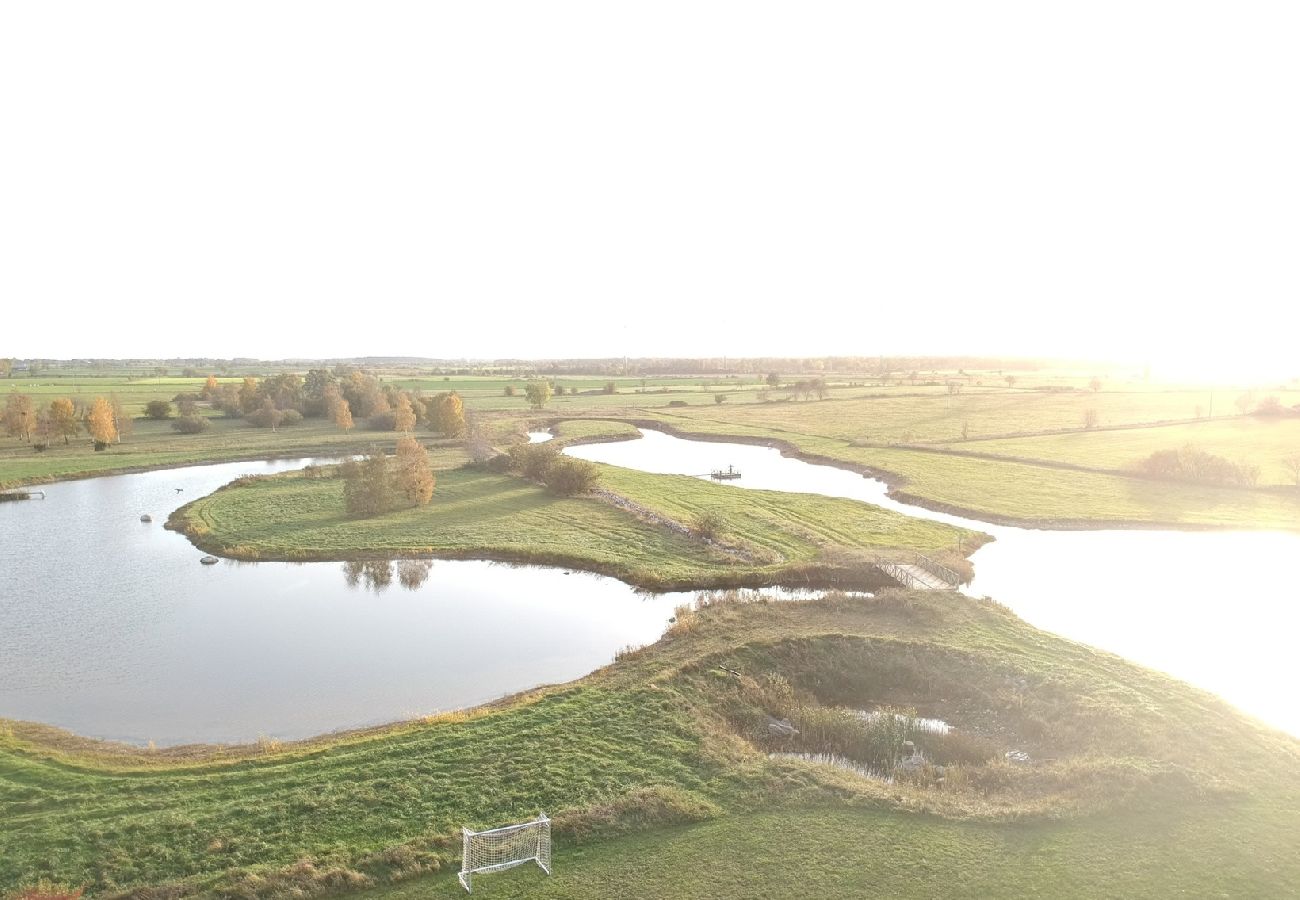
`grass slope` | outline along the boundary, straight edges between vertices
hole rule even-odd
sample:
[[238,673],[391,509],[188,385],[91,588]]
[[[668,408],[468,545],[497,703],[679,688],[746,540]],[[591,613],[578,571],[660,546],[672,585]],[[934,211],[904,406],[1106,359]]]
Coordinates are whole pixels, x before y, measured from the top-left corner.
[[[803,495],[731,490],[695,479],[656,476],[603,466],[605,487],[670,520],[689,523],[700,510],[716,510],[728,524],[724,540],[735,552],[728,552],[595,498],[557,498],[523,479],[466,468],[440,472],[432,504],[359,521],[345,516],[340,479],[312,479],[299,472],[230,486],[179,510],[171,522],[208,550],[246,559],[334,559],[373,556],[464,556],[558,563],[610,574],[641,586],[659,589],[816,579],[812,568],[844,565],[828,557],[839,551],[884,552],[900,548],[934,551],[952,546],[965,534],[968,552],[976,543],[967,532],[847,501]],[[864,578],[874,584],[879,578],[864,569]]]
[[[387,896],[442,896],[455,893],[456,829],[525,819],[541,808],[556,817],[556,877],[548,882],[527,871],[480,880],[483,895],[552,897],[859,896],[869,887],[884,895],[1165,896],[1175,893],[1284,896],[1300,879],[1294,839],[1300,824],[1297,741],[1257,725],[1209,695],[1110,656],[1035,630],[992,604],[899,592],[872,599],[760,604],[717,603],[688,616],[664,640],[572,685],[545,689],[485,710],[297,745],[155,752],[106,747],[15,722],[0,732],[0,891],[40,878],[87,885],[99,896],[170,882],[172,893],[134,896],[301,896],[373,886],[441,870]],[[841,702],[904,701],[974,730],[991,715],[1016,734],[991,731],[1004,742],[1037,741],[1043,762],[1021,768],[994,761],[941,784],[882,783],[811,763],[773,760],[727,723],[749,690],[774,672],[810,689],[846,691]],[[739,680],[715,668],[720,662],[743,673]]]

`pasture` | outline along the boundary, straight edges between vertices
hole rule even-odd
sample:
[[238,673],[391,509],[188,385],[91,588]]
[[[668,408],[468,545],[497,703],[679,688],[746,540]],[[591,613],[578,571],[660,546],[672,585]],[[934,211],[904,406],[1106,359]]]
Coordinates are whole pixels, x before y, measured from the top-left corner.
[[[1300,798],[1295,740],[1263,728],[1207,694],[1111,656],[1033,629],[993,605],[896,592],[878,598],[765,604],[718,598],[683,619],[659,642],[573,684],[547,688],[483,709],[295,744],[155,750],[92,743],[43,727],[7,722],[0,731],[0,891],[42,878],[113,897],[151,885],[171,896],[312,896],[374,888],[376,897],[451,896],[460,825],[482,827],[549,812],[556,821],[555,879],[525,871],[481,880],[484,896],[604,897],[631,878],[648,897],[798,895],[811,884],[836,897],[883,885],[903,896],[967,895],[1002,884],[1026,895],[1108,895],[1164,897],[1181,886],[1255,895],[1284,895],[1300,877],[1293,844]],[[742,724],[763,716],[765,687],[789,682],[803,703],[866,706],[884,702],[943,717],[985,741],[997,759],[954,766],[949,778],[885,783],[815,763],[768,758],[764,741]],[[1007,745],[1029,747],[1040,762],[1019,766],[1000,760]]]

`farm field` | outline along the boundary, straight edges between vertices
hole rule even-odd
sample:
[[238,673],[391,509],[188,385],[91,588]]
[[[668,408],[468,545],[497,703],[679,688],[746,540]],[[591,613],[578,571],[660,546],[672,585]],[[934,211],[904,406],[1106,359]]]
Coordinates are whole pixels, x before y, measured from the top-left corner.
[[[373,896],[447,896],[454,892],[459,829],[526,819],[545,809],[555,820],[556,877],[547,881],[528,871],[478,880],[484,896],[606,896],[621,878],[635,877],[645,896],[771,895],[813,883],[831,896],[855,896],[864,884],[887,885],[908,897],[1008,883],[1017,895],[1085,895],[1103,883],[1114,896],[1167,896],[1171,885],[1280,896],[1300,877],[1291,838],[1299,824],[1296,740],[1258,725],[1209,695],[1101,652],[1035,630],[994,605],[898,591],[878,597],[767,604],[717,597],[696,612],[685,611],[663,640],[573,684],[547,688],[478,710],[295,744],[149,750],[90,742],[41,726],[6,722],[0,733],[0,801],[7,813],[0,835],[0,891],[37,878],[87,887],[98,897],[164,884],[170,897],[339,893],[416,878]],[[789,715],[885,703],[944,718],[971,735],[949,778],[885,783],[816,763],[767,758],[771,743],[752,728],[769,710],[783,715],[786,682],[799,698]],[[1000,759],[1007,746],[1027,748],[1037,762],[1016,766]],[[862,855],[852,868],[831,864],[847,846]]]
[[[1083,430],[1085,412],[1096,410],[1098,428],[1190,420],[1206,409],[1209,391],[1157,390],[1138,392],[1101,391],[1042,392],[1015,389],[900,397],[843,398],[835,391],[831,401],[811,402],[789,401],[695,409],[675,413],[685,420],[702,420],[710,431],[727,424],[858,442],[883,443],[952,443],[991,436],[1032,434],[1070,429]],[[1288,406],[1300,402],[1300,391],[1273,392]]]
[[1155,428],[1089,431],[1063,435],[1049,435],[1016,439],[960,442],[949,445],[954,449],[1025,459],[1046,460],[1096,468],[1124,471],[1157,449],[1171,449],[1190,444],[1225,458],[1260,467],[1260,484],[1296,486],[1296,474],[1284,464],[1288,458],[1300,457],[1300,417],[1279,419],[1243,416]]
[[[783,441],[805,453],[890,473],[910,498],[960,509],[973,517],[1035,525],[1141,524],[1295,529],[1300,526],[1300,506],[1289,489],[1295,480],[1282,461],[1299,452],[1300,418],[1223,415],[1237,399],[1276,396],[1286,408],[1300,403],[1300,390],[1215,388],[1215,420],[1197,420],[1211,405],[1210,389],[1107,379],[1100,391],[1090,390],[1085,376],[1048,372],[1019,374],[1013,387],[995,373],[938,373],[888,381],[842,373],[827,374],[827,400],[792,400],[790,375],[774,390],[753,376],[559,377],[565,391],[536,411],[521,394],[525,379],[502,375],[432,376],[390,371],[383,382],[426,394],[454,389],[497,447],[521,439],[524,430],[561,422],[561,442],[629,436],[629,421],[657,421],[681,433]],[[317,418],[272,432],[204,410],[212,429],[196,436],[175,434],[167,423],[136,417],[133,434],[101,453],[93,453],[83,435],[38,454],[17,438],[0,438],[0,487],[139,468],[272,456],[337,454],[391,446],[395,435],[358,427],[346,433]],[[115,392],[139,416],[146,402],[198,391],[202,378],[93,376],[85,373],[74,376],[0,379],[0,394],[24,390],[40,403],[61,395],[82,400]],[[1126,471],[1138,458],[1190,444],[1262,470],[1259,488],[1234,488],[1137,478]],[[922,447],[1005,459],[947,457],[914,449]],[[1083,420],[1092,410],[1098,427],[1084,431]],[[949,382],[962,383],[958,393],[948,393]],[[516,396],[504,396],[507,384],[516,387]]]
[[639,586],[662,590],[735,584],[794,583],[810,579],[878,583],[867,560],[901,550],[947,553],[964,536],[967,553],[979,545],[969,532],[845,500],[761,491],[739,491],[687,477],[654,476],[603,465],[600,488],[632,501],[637,507],[689,528],[706,511],[720,518],[718,546],[643,519],[600,498],[556,498],[526,479],[465,468],[440,471],[432,504],[362,520],[345,517],[342,480],[289,473],[226,487],[177,511],[171,523],[207,550],[242,559],[340,559],[391,556],[475,557],[574,566],[616,576]]

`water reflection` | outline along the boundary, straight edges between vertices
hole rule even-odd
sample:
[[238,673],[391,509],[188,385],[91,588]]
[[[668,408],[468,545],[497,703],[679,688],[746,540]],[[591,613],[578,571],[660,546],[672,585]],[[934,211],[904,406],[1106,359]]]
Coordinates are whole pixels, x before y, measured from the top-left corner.
[[433,565],[433,560],[407,559],[399,560],[353,560],[344,562],[342,566],[346,585],[351,588],[362,588],[379,594],[392,585],[395,570],[398,583],[405,589],[414,591],[422,587],[429,578]]
[[[199,552],[185,537],[158,526],[172,510],[244,474],[292,469],[305,461],[258,461],[108,477],[51,485],[45,502],[0,504],[0,716],[49,723],[89,736],[160,745],[300,737],[469,706],[541,684],[569,681],[609,663],[621,647],[655,642],[677,606],[693,595],[648,596],[614,579],[556,569],[506,566],[478,561],[376,560],[353,562],[235,562],[202,567]],[[371,592],[383,592],[385,603],[365,602]],[[139,523],[147,512],[156,524]]]
[[[850,471],[785,457],[772,447],[683,439],[647,429],[640,440],[570,447],[566,454],[654,473],[698,475],[731,464],[744,471],[742,480],[724,482],[728,489],[769,489],[821,494],[867,502],[908,515],[983,531],[997,538],[971,556],[977,573],[967,593],[992,596],[1038,627],[1113,652],[1220,694],[1241,708],[1293,734],[1300,734],[1300,696],[1291,687],[1300,681],[1300,658],[1294,652],[1294,635],[1300,628],[1300,590],[1290,576],[1291,560],[1300,559],[1300,534],[1276,532],[1119,530],[1051,531],[998,526],[905,504],[887,496],[886,484]],[[1135,482],[1131,491],[1160,494],[1161,485]],[[1179,511],[1166,505],[1169,516]]]

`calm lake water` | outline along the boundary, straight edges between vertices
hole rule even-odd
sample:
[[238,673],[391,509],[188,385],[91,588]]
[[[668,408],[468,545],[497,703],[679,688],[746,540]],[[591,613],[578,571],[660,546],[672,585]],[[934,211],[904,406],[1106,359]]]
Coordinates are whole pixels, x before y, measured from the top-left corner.
[[614,579],[551,568],[513,567],[474,561],[399,562],[350,568],[341,563],[198,563],[202,553],[162,524],[173,509],[243,474],[284,471],[307,461],[202,466],[61,483],[46,487],[47,500],[0,504],[0,716],[50,723],[93,737],[160,744],[247,741],[263,736],[290,739],[470,706],[537,685],[572,680],[608,663],[620,647],[654,642],[677,606],[695,595],[647,596]]
[[[45,500],[0,504],[0,716],[55,724],[84,735],[140,743],[237,742],[266,737],[290,739],[467,707],[538,685],[572,680],[608,663],[619,648],[656,641],[676,606],[695,594],[645,595],[614,579],[554,568],[505,566],[486,562],[397,560],[390,563],[222,563],[204,567],[189,540],[161,527],[170,511],[244,474],[284,472],[311,460],[228,463],[51,484]],[[1275,725],[1300,735],[1300,704],[1290,690],[1300,671],[1291,649],[1298,619],[1296,586],[1277,577],[1300,553],[1300,535],[1126,531],[1048,532],[985,525],[896,503],[884,495],[884,484],[846,471],[785,458],[770,448],[682,440],[648,430],[640,440],[571,448],[572,454],[653,472],[700,474],[732,463],[745,474],[734,486],[838,495],[986,531],[998,538],[975,555],[978,576],[970,592],[992,595],[1038,626],[1117,653],[1206,687]]]
[[700,475],[732,464],[743,472],[742,480],[723,483],[737,488],[781,490],[844,497],[879,505],[911,516],[951,523],[991,534],[997,539],[974,553],[976,576],[967,593],[994,597],[1037,627],[1110,651],[1220,694],[1242,709],[1279,728],[1300,736],[1300,658],[1294,648],[1300,617],[1300,584],[1292,571],[1300,555],[1300,534],[1272,532],[1192,532],[1137,530],[1051,531],[998,526],[930,511],[889,499],[885,483],[844,470],[784,457],[775,449],[750,445],[692,441],[645,429],[640,440],[579,446],[565,451],[575,456],[654,473]]

